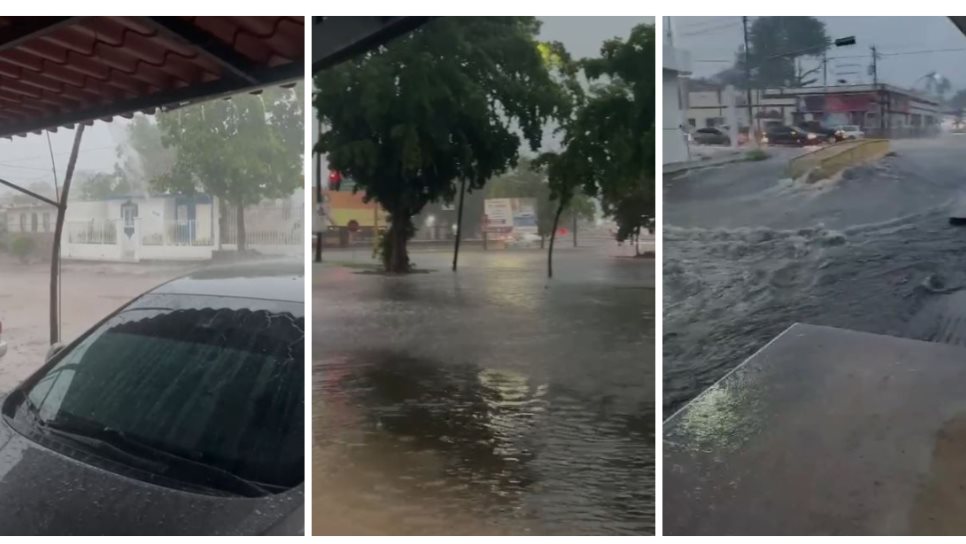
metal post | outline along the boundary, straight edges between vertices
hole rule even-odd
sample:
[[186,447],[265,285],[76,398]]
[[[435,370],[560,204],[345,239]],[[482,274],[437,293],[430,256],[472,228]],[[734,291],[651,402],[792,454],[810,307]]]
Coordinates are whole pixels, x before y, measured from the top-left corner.
[[751,80],[751,73],[749,55],[748,28],[748,16],[742,16],[744,43],[744,58],[746,82],[747,103],[749,124],[749,139],[753,140],[757,148],[758,140],[754,133],[754,120],[752,103]]
[[58,294],[61,238],[67,207],[69,192],[85,124],[78,124],[75,132],[75,136],[64,179],[63,188],[58,207],[58,213],[53,242],[50,278],[50,340],[51,346],[60,340]]
[[457,224],[456,236],[452,268],[454,272],[457,270],[457,263],[460,244],[462,225],[461,227],[463,209],[465,192],[465,179],[461,179],[460,186],[460,196],[458,205]]
[[[321,213],[324,209],[321,176],[321,152],[316,151],[316,201],[317,207],[315,213],[320,216],[320,229],[317,239],[317,244],[315,250],[315,262],[322,262],[322,248],[326,226]],[[320,136],[321,134],[321,122],[320,124]]]

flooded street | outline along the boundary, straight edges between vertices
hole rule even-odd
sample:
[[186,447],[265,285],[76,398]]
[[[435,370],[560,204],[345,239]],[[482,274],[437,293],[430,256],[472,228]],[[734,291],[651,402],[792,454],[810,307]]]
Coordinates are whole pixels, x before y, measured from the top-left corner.
[[948,210],[966,191],[966,176],[960,162],[966,143],[953,139],[892,142],[897,155],[847,172],[839,180],[806,186],[782,178],[782,159],[698,172],[686,178],[665,182],[664,410],[666,416],[705,389],[791,324],[799,322],[947,343],[966,344],[966,230],[948,225]]
[[[313,284],[313,532],[317,534],[654,534],[654,260],[614,257],[609,248],[562,248],[555,257],[555,279],[546,280],[546,254],[538,250],[464,251],[457,275],[449,271],[450,251],[414,252],[412,260],[428,272],[393,278],[338,264],[315,265]],[[368,261],[363,249],[357,254],[328,254],[328,260]]]
[[[3,338],[8,344],[8,353],[0,361],[0,395],[4,394],[42,365],[49,345],[49,263],[37,263],[25,265],[9,260],[0,260],[0,321],[3,325]],[[199,265],[192,264],[122,264],[73,262],[62,265],[62,330],[61,337],[68,342],[138,295]]]

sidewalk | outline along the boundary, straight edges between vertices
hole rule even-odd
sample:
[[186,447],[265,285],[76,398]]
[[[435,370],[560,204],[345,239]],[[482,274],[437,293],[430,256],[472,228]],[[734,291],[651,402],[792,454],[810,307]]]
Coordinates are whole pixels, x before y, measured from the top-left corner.
[[680,162],[664,164],[662,170],[664,175],[687,172],[687,171],[716,166],[737,162],[745,160],[745,154],[749,149],[740,148],[735,150],[729,149],[713,155],[702,155],[695,159]]

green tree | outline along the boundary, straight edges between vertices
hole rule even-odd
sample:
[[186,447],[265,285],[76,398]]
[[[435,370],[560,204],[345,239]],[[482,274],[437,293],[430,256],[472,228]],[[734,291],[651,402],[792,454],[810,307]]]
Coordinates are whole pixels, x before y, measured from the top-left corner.
[[249,94],[236,95],[229,100],[212,101],[157,115],[157,122],[162,134],[162,143],[175,151],[176,159],[169,172],[150,180],[156,190],[179,194],[191,194],[202,191],[232,204],[236,208],[237,247],[240,252],[246,249],[244,206],[256,204],[266,198],[279,198],[287,196],[303,185],[302,166],[302,84],[290,89],[270,88],[257,95]]
[[[354,179],[367,200],[376,200],[389,212],[391,221],[382,253],[385,270],[396,274],[410,270],[407,243],[415,231],[412,218],[430,202],[453,202],[464,183],[469,192],[482,188],[488,179],[514,166],[523,140],[532,150],[538,150],[545,121],[565,115],[570,102],[551,76],[536,38],[540,23],[533,17],[457,17],[437,19],[404,37],[317,75],[314,101],[323,131],[316,150],[328,154],[329,165]],[[544,44],[544,48],[565,54],[560,44]]]
[[[543,154],[537,162],[546,168],[552,199],[558,203],[548,253],[548,276],[552,277],[552,254],[557,226],[563,211],[579,192],[599,198],[604,213],[615,217],[621,230],[638,233],[654,215],[655,139],[655,38],[653,25],[637,25],[626,40],[612,39],[603,44],[600,57],[581,61],[582,70],[592,85],[587,97],[562,126],[564,151]],[[633,207],[634,203],[643,204],[644,215],[617,212]]]
[[136,182],[155,180],[170,173],[176,162],[176,153],[174,147],[165,147],[163,140],[163,135],[159,124],[149,116],[136,115],[127,127],[125,144],[119,147],[118,154],[121,169],[126,177]]

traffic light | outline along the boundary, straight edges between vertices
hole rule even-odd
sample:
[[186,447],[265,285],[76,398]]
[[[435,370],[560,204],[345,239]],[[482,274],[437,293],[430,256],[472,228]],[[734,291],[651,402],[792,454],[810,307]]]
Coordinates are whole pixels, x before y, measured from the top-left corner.
[[339,191],[341,186],[342,180],[342,176],[340,172],[335,170],[330,170],[328,177],[329,190],[335,191]]
[[836,47],[852,45],[856,44],[856,40],[854,36],[850,36],[842,38],[836,39],[835,38],[834,43]]

